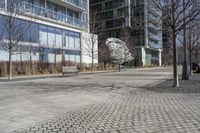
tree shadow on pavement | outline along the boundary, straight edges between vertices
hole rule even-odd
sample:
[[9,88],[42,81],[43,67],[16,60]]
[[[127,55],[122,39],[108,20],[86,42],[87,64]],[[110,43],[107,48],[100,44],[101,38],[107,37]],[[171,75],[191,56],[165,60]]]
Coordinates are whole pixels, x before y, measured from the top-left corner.
[[148,91],[152,91],[160,93],[200,93],[200,76],[199,74],[195,74],[190,77],[190,80],[182,80],[181,77],[179,81],[180,87],[176,88],[177,87],[173,87],[173,81],[172,79],[166,80],[162,82],[152,85],[146,87],[144,88]]

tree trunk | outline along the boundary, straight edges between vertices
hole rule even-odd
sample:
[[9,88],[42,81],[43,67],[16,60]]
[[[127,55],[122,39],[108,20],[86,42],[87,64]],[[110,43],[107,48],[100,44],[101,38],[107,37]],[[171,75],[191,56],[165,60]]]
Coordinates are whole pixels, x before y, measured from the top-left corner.
[[32,70],[32,51],[30,46],[30,52],[29,50],[30,54],[30,59],[29,64],[30,62],[29,72],[33,71]]
[[94,73],[94,51],[92,49],[92,68],[91,73]]
[[94,73],[94,57],[92,57],[92,69],[91,73]]
[[103,63],[104,67],[104,70],[106,70],[106,67],[107,63],[104,59],[104,65]]
[[[182,75],[182,79],[184,80],[188,80],[189,78],[189,72],[188,65],[188,61],[187,57],[188,57],[187,53],[187,49],[186,34],[187,34],[186,31],[186,26],[184,26],[183,31],[183,46],[184,44],[183,50],[184,58],[183,62]],[[186,5],[185,0],[183,0],[183,9],[184,7],[183,11],[184,23],[186,23],[186,8],[185,10]]]
[[189,61],[190,65],[190,75],[193,75],[192,64],[192,51],[190,49],[189,53],[190,51],[189,56],[189,60],[190,62]]
[[173,30],[173,71],[174,85],[172,86],[177,87],[179,87],[179,81],[177,67],[177,55],[176,40],[176,33],[174,28]]
[[121,64],[118,65],[119,72],[121,72]]
[[12,80],[12,52],[10,48],[9,51],[9,80]]
[[54,61],[54,65],[56,70],[57,64],[56,66],[57,61],[56,57],[57,59],[57,54],[55,52]]

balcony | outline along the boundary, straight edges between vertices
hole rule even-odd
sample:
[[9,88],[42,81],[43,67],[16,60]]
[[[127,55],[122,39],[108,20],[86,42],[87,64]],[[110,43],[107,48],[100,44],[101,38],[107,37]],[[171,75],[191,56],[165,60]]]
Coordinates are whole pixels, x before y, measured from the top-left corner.
[[160,41],[162,38],[161,39],[159,34],[157,35],[150,33],[149,34],[149,38],[152,40],[156,41]]
[[163,42],[159,41],[149,38],[148,46],[152,48],[161,49],[162,47],[162,43]]
[[81,28],[85,28],[86,26],[86,24],[79,19],[68,16],[57,12],[55,12],[51,10],[38,6],[24,1],[20,7],[21,10],[24,14],[29,15],[35,15],[35,16],[47,18],[53,20],[57,22],[68,24],[73,26]]
[[[61,5],[69,9],[75,10],[78,11],[83,11],[87,9],[87,3],[82,1],[83,0],[57,0],[56,3],[56,4]],[[48,0],[50,1],[55,3],[55,0]]]
[[[157,23],[157,24],[152,23],[148,23],[148,25],[149,29],[155,31],[160,31],[161,33],[162,29],[162,26],[161,25]],[[157,33],[158,32],[156,32],[156,33]]]

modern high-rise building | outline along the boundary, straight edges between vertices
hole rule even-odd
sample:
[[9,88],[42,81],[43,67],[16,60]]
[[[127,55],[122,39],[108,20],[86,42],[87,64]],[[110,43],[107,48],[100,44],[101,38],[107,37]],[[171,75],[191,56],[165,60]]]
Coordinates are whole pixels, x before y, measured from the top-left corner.
[[163,16],[166,16],[164,17],[163,18],[162,23],[163,31],[162,29],[163,33],[162,31],[163,36],[162,34],[163,38],[163,46],[162,59],[162,63],[165,65],[169,65],[173,64],[173,44],[172,40],[173,40],[171,28],[169,24],[168,23],[167,19],[169,19],[169,17],[167,17],[167,14],[170,10],[168,6],[167,6],[163,8],[162,12]]
[[115,37],[120,39],[124,41],[129,45],[133,45],[134,50],[129,49],[133,52],[135,59],[139,60],[143,66],[148,65],[161,65],[162,40],[162,30],[161,32],[162,24],[161,19],[162,11],[158,10],[154,4],[148,0],[90,0],[90,6],[91,12],[95,12],[96,18],[96,31],[97,35],[101,38],[101,34],[103,33],[107,35],[107,37]]
[[[26,34],[20,38],[20,45],[23,49],[23,52],[21,54],[13,53],[13,61],[19,61],[21,57],[23,61],[28,60],[31,56],[33,61],[37,61],[54,62],[55,58],[58,62],[62,60],[75,62],[79,63],[81,62],[88,63],[88,59],[85,59],[85,55],[83,49],[83,34],[88,33],[89,31],[89,0],[0,0],[0,37],[2,32],[5,34],[1,37],[5,40],[9,39],[6,32],[5,19],[9,18],[9,12],[18,13],[21,15],[15,15],[17,21],[15,21],[16,25],[19,24],[18,29],[20,25],[19,31],[24,31],[23,26],[19,22],[26,22],[31,25],[26,30]],[[8,60],[8,52],[1,47],[0,52],[0,61]],[[15,41],[15,36],[19,34],[20,36],[20,32],[13,34],[13,41]],[[12,2],[17,2],[14,7]]]

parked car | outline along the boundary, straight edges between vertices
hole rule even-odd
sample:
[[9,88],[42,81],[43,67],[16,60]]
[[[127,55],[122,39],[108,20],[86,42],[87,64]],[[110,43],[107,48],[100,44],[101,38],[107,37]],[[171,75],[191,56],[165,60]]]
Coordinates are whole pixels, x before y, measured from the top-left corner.
[[192,70],[196,72],[200,72],[200,64],[196,63],[193,62],[192,65]]

